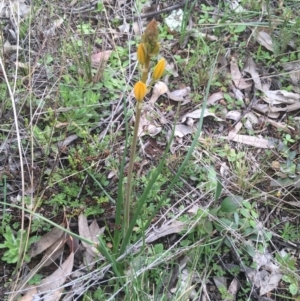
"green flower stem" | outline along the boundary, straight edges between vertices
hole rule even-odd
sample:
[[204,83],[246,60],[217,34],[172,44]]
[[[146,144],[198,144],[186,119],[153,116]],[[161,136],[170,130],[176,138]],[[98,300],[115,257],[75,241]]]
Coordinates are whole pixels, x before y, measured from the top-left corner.
[[[131,147],[130,157],[128,170],[126,195],[124,209],[124,238],[129,227],[130,213],[130,209],[132,186],[132,179],[133,175],[132,174],[134,165],[136,150],[137,139],[142,107],[143,102],[141,101],[142,102],[137,102],[136,109],[135,124],[134,128],[133,139]],[[147,79],[150,66],[150,56],[146,55],[144,68],[141,81],[146,84]]]
[[136,150],[137,139],[142,107],[143,102],[137,102],[136,109],[135,123],[134,130],[133,139],[131,147],[130,158],[128,170],[127,183],[126,196],[124,210],[124,238],[129,227],[130,209],[130,203],[132,187],[132,175],[135,158]]

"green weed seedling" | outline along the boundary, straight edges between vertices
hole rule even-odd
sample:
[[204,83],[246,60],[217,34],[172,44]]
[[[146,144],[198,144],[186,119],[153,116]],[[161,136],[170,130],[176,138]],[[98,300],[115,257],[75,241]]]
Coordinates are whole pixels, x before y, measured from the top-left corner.
[[281,230],[279,230],[279,234],[280,233],[283,240],[288,241],[296,241],[300,239],[300,230],[298,226],[294,225],[289,222],[286,222]]
[[[17,231],[17,236],[15,236],[10,226],[6,226],[6,228],[5,233],[2,234],[4,238],[4,243],[1,243],[0,246],[1,249],[7,249],[4,253],[2,260],[8,263],[16,263],[19,261],[20,257],[22,254],[27,252],[27,251],[31,244],[38,240],[38,238],[37,237],[33,237],[29,238],[28,242],[26,241],[27,237],[27,232],[24,230],[19,229],[18,233]],[[25,254],[24,258],[25,262],[30,262],[30,258],[28,254]]]
[[199,19],[198,24],[211,24],[215,22],[215,21],[211,16],[209,13],[213,11],[214,9],[213,7],[207,6],[203,4],[201,4],[201,8],[202,14],[201,14]]
[[299,276],[297,275],[296,258],[290,254],[288,253],[283,256],[276,254],[276,259],[281,266],[281,267],[284,271],[285,272],[282,278],[283,281],[289,284],[289,290],[290,294],[294,296],[299,293]]

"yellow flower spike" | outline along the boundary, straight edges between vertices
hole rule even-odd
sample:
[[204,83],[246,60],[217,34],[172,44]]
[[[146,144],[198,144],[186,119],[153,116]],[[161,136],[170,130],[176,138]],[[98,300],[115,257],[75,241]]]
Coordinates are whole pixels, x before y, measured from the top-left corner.
[[154,43],[151,47],[151,45],[147,43],[145,44],[146,52],[149,56],[153,56],[158,54],[160,47],[159,43],[155,42],[157,43]]
[[156,20],[154,19],[148,24],[143,36],[144,40],[144,42],[146,42],[150,44],[155,44],[153,43],[157,42],[159,32]]
[[147,87],[146,84],[141,81],[139,81],[135,84],[134,89],[134,93],[135,97],[138,102],[142,102],[145,96],[147,91]]
[[160,60],[155,67],[153,72],[152,77],[154,81],[159,80],[162,76],[164,72],[166,65],[166,60],[163,58],[161,59]]
[[141,43],[140,43],[137,50],[137,58],[140,64],[144,65],[146,60],[146,52],[143,44]]
[[156,20],[153,19],[148,25],[142,37],[142,42],[144,43],[144,47],[147,55],[151,56],[157,54],[159,50],[159,45],[157,41],[158,41],[159,30],[158,29]]

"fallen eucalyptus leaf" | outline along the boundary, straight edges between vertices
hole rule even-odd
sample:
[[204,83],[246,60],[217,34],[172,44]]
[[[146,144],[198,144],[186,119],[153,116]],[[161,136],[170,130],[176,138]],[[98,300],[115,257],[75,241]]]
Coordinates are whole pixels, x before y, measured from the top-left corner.
[[224,93],[220,91],[220,92],[213,93],[213,94],[208,97],[207,104],[210,104],[211,105],[220,100],[224,98]]
[[230,65],[232,80],[237,88],[240,89],[246,89],[250,87],[251,87],[251,83],[248,82],[243,78],[238,66],[237,62],[236,62],[235,58],[232,57],[230,64]]
[[171,100],[178,101],[184,101],[185,104],[191,100],[189,96],[191,90],[190,87],[185,87],[185,88],[177,90],[171,91],[173,92],[168,92],[168,96]]
[[273,141],[262,138],[259,138],[251,136],[245,135],[240,135],[238,134],[232,137],[223,137],[226,139],[240,143],[253,146],[259,148],[273,148],[275,147],[275,143]]
[[176,124],[175,126],[174,135],[178,137],[182,137],[181,138],[189,134],[191,134],[195,132],[195,128],[191,126],[182,124]]
[[97,68],[106,62],[109,58],[112,52],[111,50],[105,50],[107,51],[103,51],[93,54],[91,57],[92,66],[96,68]]
[[288,72],[290,72],[289,74],[292,82],[294,85],[298,85],[300,82],[300,65],[299,61],[293,61],[295,62],[291,62],[283,63],[283,69]]
[[272,52],[274,52],[274,49],[272,39],[270,35],[266,32],[264,31],[254,32],[254,37],[255,37],[258,43],[259,43],[267,49]]
[[240,119],[241,115],[240,111],[234,110],[233,111],[229,111],[226,115],[226,118],[229,119],[236,121]]
[[245,65],[244,71],[250,74],[255,86],[255,88],[261,91],[262,91],[263,88],[262,85],[259,74],[256,69],[256,66],[254,60],[250,57],[247,62],[246,67]]
[[[200,119],[201,115],[202,109],[198,109],[194,111],[186,114],[182,117],[181,121],[182,123],[186,122],[187,118],[189,118]],[[218,117],[213,113],[209,112],[206,108],[204,111],[204,115],[202,116],[206,117],[208,116],[212,116],[218,121],[223,121],[222,119]]]
[[227,137],[229,140],[233,140],[234,138],[243,126],[244,125],[240,122],[238,122],[234,127],[234,128],[230,130]]
[[294,104],[297,100],[297,102],[300,101],[300,94],[291,92],[288,92],[284,90],[270,90],[268,91],[264,91],[264,96],[262,97],[264,101],[272,105],[283,104]]

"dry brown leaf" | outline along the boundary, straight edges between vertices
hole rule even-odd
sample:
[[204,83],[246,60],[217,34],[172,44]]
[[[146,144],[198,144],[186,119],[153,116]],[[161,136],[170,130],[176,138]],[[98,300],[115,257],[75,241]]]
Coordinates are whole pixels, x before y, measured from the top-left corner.
[[184,222],[178,221],[174,221],[170,224],[166,224],[162,226],[162,227],[151,232],[146,238],[146,243],[150,243],[160,238],[171,234],[178,233],[182,232],[187,226]]
[[241,90],[238,89],[232,85],[231,87],[230,87],[234,95],[235,99],[243,101],[242,102],[244,106],[244,100],[245,96],[244,95],[241,91]]
[[37,288],[33,286],[31,286],[27,288],[26,293],[24,296],[17,300],[22,301],[34,301],[34,296],[38,294]]
[[176,124],[175,126],[174,135],[177,137],[181,137],[181,138],[189,134],[191,134],[195,132],[195,128],[191,126],[183,124]]
[[229,111],[226,115],[226,118],[229,119],[236,121],[240,119],[241,115],[241,112],[236,110],[231,110],[233,111]]
[[63,235],[51,246],[47,249],[39,265],[39,269],[43,267],[49,266],[51,264],[63,253],[64,248],[67,238]]
[[100,243],[99,242],[99,238],[98,237],[104,233],[105,227],[100,228],[96,220],[93,220],[93,221],[89,227],[89,228],[91,235],[92,241],[96,244]]
[[[227,291],[227,278],[222,276],[214,276],[213,279],[214,282],[219,291]],[[222,299],[225,301],[233,301],[233,299],[231,298],[227,299]],[[227,293],[226,296],[228,295]]]
[[274,259],[273,259],[271,254],[267,253],[264,254],[257,251],[252,260],[257,264],[256,270],[248,270],[247,275],[253,284],[258,288],[260,288],[260,296],[264,295],[269,292],[278,287],[279,281],[281,280],[282,276],[279,271],[279,266],[273,263]]
[[259,121],[257,117],[253,112],[250,112],[246,114],[245,117],[250,120],[252,124],[258,124]]
[[6,5],[4,1],[1,1],[0,4],[0,16],[1,18],[5,18],[6,16]]
[[258,112],[263,113],[261,114],[266,114],[268,117],[273,118],[274,118],[274,119],[279,117],[280,113],[272,112],[271,111],[271,107],[270,109],[269,105],[265,104],[254,104],[252,108]]
[[251,87],[251,83],[248,82],[243,78],[238,66],[238,65],[235,59],[233,57],[230,64],[230,65],[232,80],[234,83],[236,87],[236,88],[241,89],[246,89],[250,87]]
[[246,121],[244,125],[246,129],[253,130],[253,126],[251,125],[256,124],[257,124],[259,123],[259,119],[257,117],[253,112],[250,112],[245,115]]
[[229,131],[227,138],[230,140],[232,140],[237,134],[243,126],[244,125],[240,122],[238,122],[234,127],[233,129]]
[[110,179],[116,176],[116,172],[113,170],[111,170],[107,176],[108,179]]
[[[84,251],[83,258],[83,262],[79,267],[79,269],[72,273],[72,278],[75,279],[87,274],[87,271],[89,271],[92,269],[96,262],[95,260],[95,256],[97,256],[97,260],[101,259],[100,258],[98,254],[90,254],[93,252],[88,252],[87,249]],[[83,294],[85,290],[84,284],[83,280],[82,282],[77,282],[73,285],[71,290],[66,294],[63,300],[70,301],[73,295],[79,295]],[[95,219],[89,227],[89,230],[91,234],[92,238],[92,239],[96,244],[98,241],[98,235],[102,235],[105,229],[105,227],[99,228],[98,224],[96,220]]]
[[[32,245],[30,249],[29,253],[31,257],[34,257],[39,254],[51,247],[54,244],[61,238],[64,233],[65,232],[61,229],[57,227],[56,227],[46,234],[37,242]],[[61,226],[63,226],[62,223]]]
[[4,52],[2,53],[4,54],[14,51],[21,50],[23,49],[19,46],[15,45],[11,45],[9,41],[7,40],[4,44],[2,48],[1,46],[0,53]]
[[284,90],[270,90],[268,91],[264,91],[264,96],[262,96],[263,100],[268,103],[272,105],[283,104],[293,104],[300,101],[300,94],[286,91]]
[[177,101],[182,101],[184,105],[185,104],[189,102],[190,102],[191,98],[190,97],[190,91],[191,91],[190,87],[185,87],[185,88],[177,90],[172,91],[167,93],[169,98],[172,100]]
[[245,66],[244,71],[250,74],[255,86],[255,88],[261,91],[263,90],[262,84],[260,78],[260,77],[256,69],[256,66],[254,60],[250,57],[247,62],[246,67]]
[[279,112],[284,111],[288,112],[293,111],[300,109],[300,100],[299,102],[289,105],[284,108],[271,107],[270,110],[272,112]]
[[284,131],[289,133],[291,130],[295,131],[295,128],[292,127],[287,125],[286,123],[282,122],[277,122],[271,119],[267,118],[263,121],[265,123],[266,122],[270,124],[279,129],[285,130]]
[[[232,300],[236,300],[236,295],[237,297],[238,290],[240,286],[239,283],[235,277],[230,284],[228,289],[228,293],[234,297]],[[226,299],[226,301],[228,301],[231,299]]]
[[97,68],[106,62],[109,58],[112,52],[111,50],[105,50],[107,51],[103,51],[93,54],[91,57],[91,62],[93,67]]
[[58,143],[58,147],[60,150],[65,148],[66,147],[71,143],[77,139],[79,137],[75,134],[68,136],[67,138],[62,141],[59,141]]
[[28,287],[26,294],[18,301],[29,301],[40,300],[41,294],[45,294],[43,297],[43,301],[59,301],[64,288],[61,288],[65,282],[68,276],[72,273],[74,258],[74,253],[71,253],[69,256],[57,270],[49,276],[42,280],[40,284],[36,286],[32,286]]
[[[88,222],[86,217],[82,214],[80,214],[78,218],[78,227],[80,236],[81,236],[89,240],[94,242],[96,246],[98,243],[98,235],[99,235],[103,234],[104,228],[100,229],[99,226],[95,225],[96,221],[95,220],[95,224],[94,221],[91,228],[88,226]],[[83,246],[86,248],[87,252],[88,252],[93,256],[98,255],[99,253],[98,249],[96,247],[89,244],[83,241],[82,242]]]
[[154,85],[151,98],[149,102],[153,105],[161,95],[166,93],[171,100],[178,101],[183,101],[182,105],[186,104],[186,103],[190,102],[190,91],[191,91],[190,87],[186,87],[182,89],[176,90],[170,92],[167,86],[164,82],[160,81],[159,81]]
[[286,71],[290,72],[289,74],[292,82],[294,85],[298,85],[300,81],[300,62],[298,61],[294,61],[292,62],[288,62],[283,64],[283,69]]
[[[194,111],[186,114],[183,116],[181,121],[182,123],[186,122],[187,118],[199,119],[201,115],[202,109],[198,109]],[[209,112],[208,109],[205,109],[204,111],[204,115],[202,116],[206,117],[208,116],[212,116],[218,121],[223,121],[222,119],[217,117],[214,113]]]
[[260,32],[255,32],[254,36],[256,39],[258,43],[259,43],[267,49],[272,52],[274,52],[274,49],[272,39],[270,35],[267,32],[263,31],[258,31]]
[[220,92],[213,93],[213,94],[208,97],[207,104],[211,105],[220,100],[224,98],[223,95],[224,97],[224,93],[220,91]]
[[40,285],[37,286],[38,292],[41,293],[47,293],[44,297],[43,301],[59,301],[63,288],[59,289],[65,282],[72,272],[74,260],[74,253],[71,253],[69,256],[57,270],[49,276],[42,280]]
[[[52,263],[62,254],[66,240],[65,236],[61,236],[54,244],[47,249],[44,255],[39,264],[38,264],[33,268],[30,271],[25,277],[22,277],[22,281],[17,285],[16,291],[21,291],[25,287],[29,280],[37,274],[40,269],[49,265]],[[31,297],[31,292],[27,292],[25,296],[23,297],[30,295]],[[26,290],[30,290],[31,286],[30,286],[26,288]]]

